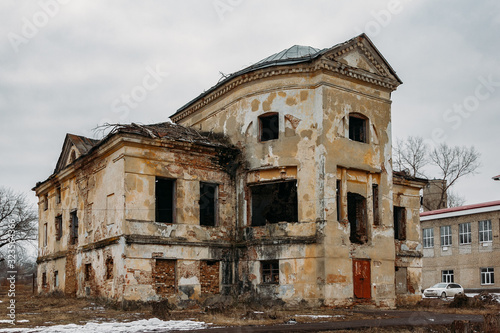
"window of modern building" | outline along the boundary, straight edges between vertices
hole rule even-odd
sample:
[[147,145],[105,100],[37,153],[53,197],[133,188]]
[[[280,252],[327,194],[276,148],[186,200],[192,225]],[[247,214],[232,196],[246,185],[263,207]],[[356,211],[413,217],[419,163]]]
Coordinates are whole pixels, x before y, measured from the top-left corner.
[[459,224],[459,244],[461,245],[466,244],[470,244],[471,242],[471,223],[461,223],[463,224]]
[[298,222],[297,182],[295,179],[291,181],[284,181],[275,183],[254,185],[250,186],[251,192],[251,202],[252,212],[251,221],[252,226],[261,226],[267,223],[290,222]]
[[393,206],[393,210],[394,209],[393,213],[394,217],[394,238],[398,240],[406,240],[406,211],[404,207]]
[[261,262],[262,274],[262,283],[269,284],[279,284],[279,261],[277,260],[273,260],[271,261],[263,261]]
[[492,228],[491,221],[489,220],[485,220],[483,221],[479,221],[479,242],[482,243],[487,242],[491,242],[492,240]]
[[442,273],[442,282],[449,283],[453,283],[454,281],[454,274],[453,270],[443,270]]
[[424,248],[433,248],[434,246],[434,235],[433,228],[427,228],[423,229],[423,242]]
[[55,226],[56,236],[56,240],[60,240],[62,236],[63,228],[62,224],[63,218],[62,220],[62,215],[59,215],[55,217]]
[[350,225],[350,239],[351,243],[357,243],[359,244],[366,243],[368,239],[367,234],[367,219],[366,202],[366,198],[359,194],[349,192],[347,195],[348,220]]
[[174,216],[175,208],[175,180],[171,179],[156,178],[155,187],[156,213],[156,222],[174,223],[175,221]]
[[450,246],[452,245],[452,241],[451,226],[441,226],[440,229],[441,246]]
[[349,139],[355,141],[366,143],[368,142],[367,127],[367,119],[363,116],[359,114],[349,114]]
[[260,133],[259,137],[261,142],[278,139],[279,137],[279,113],[270,113],[259,116],[259,127]]
[[200,221],[200,225],[207,226],[216,226],[217,222],[217,209],[218,185],[216,184],[205,183],[201,182],[200,185],[200,196],[199,205]]
[[489,285],[494,284],[494,268],[490,267],[488,268],[481,268],[481,285]]

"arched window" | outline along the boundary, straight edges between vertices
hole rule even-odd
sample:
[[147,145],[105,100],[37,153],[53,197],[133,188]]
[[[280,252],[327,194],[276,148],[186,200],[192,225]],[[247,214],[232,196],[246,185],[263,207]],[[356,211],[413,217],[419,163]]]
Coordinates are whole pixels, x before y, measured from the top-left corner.
[[356,113],[350,113],[349,116],[349,139],[355,141],[366,143],[368,142],[368,119],[364,116],[360,114]]

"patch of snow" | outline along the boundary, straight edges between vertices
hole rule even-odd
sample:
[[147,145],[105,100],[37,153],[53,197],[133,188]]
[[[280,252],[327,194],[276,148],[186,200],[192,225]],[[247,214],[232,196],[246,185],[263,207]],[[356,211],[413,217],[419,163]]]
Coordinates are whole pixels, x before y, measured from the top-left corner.
[[0,332],[4,332],[37,333],[96,333],[113,332],[128,333],[151,332],[159,332],[157,331],[167,332],[173,330],[183,330],[187,331],[207,328],[209,324],[203,322],[191,321],[190,320],[178,321],[173,320],[169,321],[163,321],[156,318],[152,318],[147,320],[140,320],[124,323],[111,322],[105,323],[87,323],[84,325],[78,325],[74,324],[47,326],[48,327],[39,326],[35,328],[12,328],[0,329]]
[[26,323],[30,321],[25,319],[23,320],[16,320],[17,323]]
[[307,317],[315,319],[322,318],[331,318],[334,316],[330,315],[294,315],[297,317]]
[[11,323],[11,320],[0,320],[0,323]]

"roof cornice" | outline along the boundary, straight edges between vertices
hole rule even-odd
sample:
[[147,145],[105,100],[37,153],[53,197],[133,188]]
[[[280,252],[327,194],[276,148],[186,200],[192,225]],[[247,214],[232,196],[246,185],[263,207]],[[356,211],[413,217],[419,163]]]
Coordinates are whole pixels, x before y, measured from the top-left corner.
[[211,92],[199,99],[189,107],[170,117],[173,122],[177,122],[192,114],[210,103],[232,91],[236,88],[246,83],[253,82],[262,79],[292,74],[304,74],[322,71],[326,71],[332,73],[336,73],[351,79],[355,79],[393,91],[401,84],[396,80],[374,74],[364,70],[352,67],[334,60],[321,58],[311,63],[301,63],[285,66],[275,66],[257,70],[254,72],[243,74],[234,78],[225,84],[215,89]]

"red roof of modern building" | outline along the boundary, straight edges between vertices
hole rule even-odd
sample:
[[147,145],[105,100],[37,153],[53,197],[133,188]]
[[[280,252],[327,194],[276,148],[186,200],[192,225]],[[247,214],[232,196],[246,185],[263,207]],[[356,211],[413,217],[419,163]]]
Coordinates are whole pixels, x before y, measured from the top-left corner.
[[421,217],[426,216],[442,214],[456,212],[465,211],[475,209],[490,207],[495,206],[500,206],[500,200],[496,201],[494,201],[476,204],[466,205],[458,207],[449,208],[430,211],[425,212],[421,213],[420,214]]

